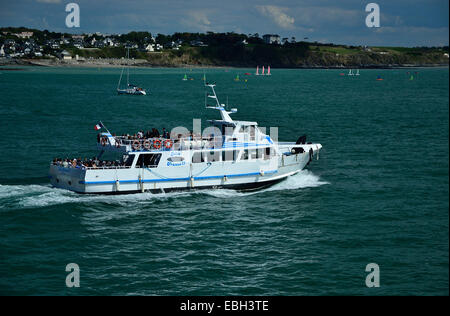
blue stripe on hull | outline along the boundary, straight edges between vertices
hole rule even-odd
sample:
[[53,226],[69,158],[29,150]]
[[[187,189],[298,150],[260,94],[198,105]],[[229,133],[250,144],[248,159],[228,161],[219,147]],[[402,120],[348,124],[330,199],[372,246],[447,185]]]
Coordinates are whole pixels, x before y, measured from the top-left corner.
[[[233,177],[241,177],[259,175],[261,174],[258,171],[253,173],[237,174],[226,175],[212,176],[196,177],[192,177],[196,180],[214,179],[226,177],[230,178]],[[148,183],[159,182],[182,181],[186,181],[190,180],[189,176],[184,178],[177,178],[155,179],[145,179],[141,182]],[[86,181],[82,180],[78,182],[81,184],[113,184],[117,182],[115,181]],[[119,180],[119,183],[139,183],[139,180]],[[273,174],[279,172],[276,170],[268,171],[263,174]]]

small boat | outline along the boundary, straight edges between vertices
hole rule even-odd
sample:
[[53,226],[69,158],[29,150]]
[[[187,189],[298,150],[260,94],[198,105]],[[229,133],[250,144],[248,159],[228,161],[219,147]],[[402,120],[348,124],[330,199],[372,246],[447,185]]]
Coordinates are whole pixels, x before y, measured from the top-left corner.
[[[124,90],[120,88],[121,81],[125,67],[125,66],[122,69],[119,81],[117,87],[117,91],[119,95],[125,94],[128,95],[146,95],[146,91],[142,88],[138,87],[137,85],[131,84],[129,82],[129,67],[126,67],[127,69],[127,86]],[[127,48],[127,60],[129,60],[129,48]]]
[[244,73],[244,75],[251,75],[251,73]]
[[378,81],[382,81],[384,79],[380,77],[382,76],[378,75],[376,80]]
[[[186,134],[162,135],[146,134],[115,136],[100,122],[95,126],[95,130],[106,130],[97,135],[97,147],[100,153],[92,159],[80,161],[76,159],[55,159],[50,163],[49,178],[52,186],[84,194],[121,194],[149,192],[154,193],[162,193],[173,191],[208,189],[230,189],[242,191],[251,191],[268,187],[298,173],[312,162],[314,157],[318,158],[322,144],[305,141],[307,136],[300,136],[296,142],[281,142],[266,133],[265,129],[259,127],[257,122],[233,120],[230,115],[238,112],[236,108],[226,109],[226,105],[220,103],[214,89],[215,84],[206,84],[213,92],[206,94],[205,99],[213,99],[214,105],[207,105],[205,100],[206,109],[218,110],[222,119],[209,120],[210,128],[215,130],[212,134],[201,130]],[[109,160],[103,156],[106,152],[112,157],[115,153],[117,160]]]

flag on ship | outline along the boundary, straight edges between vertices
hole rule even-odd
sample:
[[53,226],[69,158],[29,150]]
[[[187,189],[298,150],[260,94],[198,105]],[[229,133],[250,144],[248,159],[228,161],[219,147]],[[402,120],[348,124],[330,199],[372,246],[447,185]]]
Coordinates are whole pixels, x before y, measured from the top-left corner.
[[96,130],[100,130],[103,126],[104,125],[100,122],[98,123],[94,126],[95,131]]

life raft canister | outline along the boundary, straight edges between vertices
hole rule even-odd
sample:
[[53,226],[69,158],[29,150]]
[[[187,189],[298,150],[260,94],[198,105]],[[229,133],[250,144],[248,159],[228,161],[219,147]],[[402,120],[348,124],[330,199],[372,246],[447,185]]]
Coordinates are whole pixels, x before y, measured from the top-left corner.
[[157,139],[156,138],[153,142],[153,146],[156,150],[157,149],[161,148],[161,141]]
[[168,139],[164,142],[164,145],[166,149],[170,149],[171,148],[173,144],[172,140]]
[[147,139],[146,139],[143,144],[143,147],[147,150],[149,150],[151,148],[151,144],[149,140]]
[[138,141],[140,140],[135,139],[137,140],[134,140],[132,144],[132,148],[135,150],[139,150],[141,146],[140,142]]

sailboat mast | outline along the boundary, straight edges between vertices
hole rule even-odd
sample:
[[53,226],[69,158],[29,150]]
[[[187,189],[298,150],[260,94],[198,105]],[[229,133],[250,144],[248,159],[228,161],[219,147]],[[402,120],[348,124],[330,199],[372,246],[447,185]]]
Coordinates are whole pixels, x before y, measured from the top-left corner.
[[129,85],[129,46],[127,49],[127,66],[128,64],[127,71],[127,88]]

